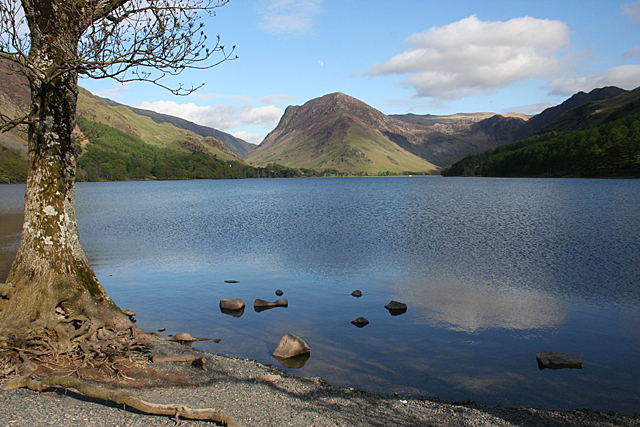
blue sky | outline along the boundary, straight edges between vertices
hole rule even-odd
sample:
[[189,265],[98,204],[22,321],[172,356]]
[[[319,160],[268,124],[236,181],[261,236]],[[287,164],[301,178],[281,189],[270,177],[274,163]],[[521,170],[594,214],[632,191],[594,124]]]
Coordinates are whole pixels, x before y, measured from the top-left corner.
[[237,60],[229,61],[208,70],[188,70],[167,84],[206,85],[191,96],[178,97],[149,83],[120,84],[114,81],[81,79],[80,84],[97,95],[108,97],[122,103],[174,115],[233,134],[250,142],[259,143],[276,125],[288,105],[300,105],[314,98],[333,92],[341,92],[359,99],[386,114],[408,113],[445,115],[461,112],[517,112],[533,114],[563,101],[574,93],[608,85],[631,89],[640,86],[640,1],[593,0],[589,1],[463,1],[451,0],[447,2],[403,0],[397,2],[353,0],[232,0],[216,11],[216,16],[204,19],[205,29],[212,39],[219,34],[225,47],[236,45]]

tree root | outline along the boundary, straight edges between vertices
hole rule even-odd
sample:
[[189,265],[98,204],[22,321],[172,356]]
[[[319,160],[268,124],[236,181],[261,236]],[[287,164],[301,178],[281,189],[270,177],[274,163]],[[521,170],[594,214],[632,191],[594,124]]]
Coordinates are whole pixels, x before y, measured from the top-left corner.
[[4,390],[25,387],[35,391],[42,391],[54,386],[59,386],[67,389],[72,388],[85,395],[110,401],[120,404],[127,405],[144,413],[149,414],[172,416],[180,418],[211,421],[224,424],[229,427],[242,427],[242,424],[233,417],[225,412],[212,409],[194,409],[181,405],[165,405],[148,403],[126,392],[113,390],[91,385],[76,378],[65,376],[51,376],[38,381],[30,376],[23,376],[9,381],[4,386]]

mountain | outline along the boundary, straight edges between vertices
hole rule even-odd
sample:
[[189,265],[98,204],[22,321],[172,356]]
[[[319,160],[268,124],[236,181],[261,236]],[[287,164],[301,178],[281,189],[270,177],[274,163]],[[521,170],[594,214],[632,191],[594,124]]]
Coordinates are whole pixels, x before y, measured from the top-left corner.
[[616,97],[627,92],[627,91],[620,88],[611,86],[594,89],[588,93],[582,92],[578,92],[562,103],[556,106],[548,108],[531,118],[517,133],[516,139],[523,139],[540,131],[546,126],[564,114],[573,109],[584,105],[591,102],[602,101]]
[[564,112],[539,130],[529,138],[511,143],[476,155],[466,157],[441,172],[446,176],[472,175],[470,176],[553,177],[571,176],[576,177],[640,177],[640,93],[640,87],[631,91],[623,91],[617,96],[608,99],[580,104]]
[[342,93],[333,93],[310,101],[301,106],[289,106],[277,126],[254,151],[245,157],[245,161],[261,165],[276,163],[291,167],[321,169],[333,169],[343,172],[379,174],[386,171],[398,173],[407,172],[435,172],[438,167],[398,146],[393,139],[413,139],[415,132],[422,132],[422,127],[400,121],[385,115],[379,111],[356,99]]
[[[257,145],[249,143],[241,139],[229,134],[210,127],[199,125],[189,121],[173,116],[159,113],[149,110],[126,106],[128,108],[135,113],[141,116],[145,116],[150,118],[156,123],[160,124],[165,123],[169,123],[178,128],[187,130],[195,133],[203,137],[212,137],[222,142],[233,152],[241,158],[245,157],[247,154],[257,147]],[[115,107],[124,106],[124,105],[112,100],[105,98],[99,98],[110,106]]]
[[640,113],[640,87],[630,91],[625,91],[621,89],[615,88],[621,91],[619,95],[609,98],[603,98],[579,105],[569,110],[549,123],[537,133],[555,132],[559,132],[563,133],[577,130],[593,128],[627,117],[627,116]]

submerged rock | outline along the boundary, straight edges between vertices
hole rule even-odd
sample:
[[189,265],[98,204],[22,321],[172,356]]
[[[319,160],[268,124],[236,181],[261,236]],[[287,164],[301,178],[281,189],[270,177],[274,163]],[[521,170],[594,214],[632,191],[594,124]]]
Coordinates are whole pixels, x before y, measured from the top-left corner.
[[285,359],[283,358],[274,356],[275,359],[283,366],[287,368],[295,369],[299,369],[305,366],[306,362],[310,359],[310,354],[306,354],[294,357]]
[[407,305],[403,303],[395,301],[391,301],[389,304],[385,305],[385,308],[389,311],[392,316],[400,315],[406,312],[407,310]]
[[310,348],[304,340],[290,333],[286,333],[281,339],[272,355],[277,358],[288,359],[304,355],[310,354]]
[[282,296],[284,292],[281,290],[279,289],[275,291],[275,294],[278,296]]
[[361,328],[369,324],[369,322],[366,318],[362,317],[358,317],[358,318],[352,321],[351,322],[351,323],[360,328]]
[[358,297],[358,298],[362,296],[362,292],[359,290],[354,290],[351,294],[352,296],[357,297]]
[[237,310],[233,309],[229,309],[223,308],[221,307],[220,309],[223,314],[231,315],[231,316],[239,318],[240,317],[243,315],[245,310],[244,307],[241,309]]
[[550,369],[563,369],[567,368],[572,369],[582,369],[582,359],[580,355],[560,352],[552,351],[541,351],[536,354],[536,358],[540,370],[547,368]]
[[276,307],[288,307],[288,299],[282,298],[273,302],[271,301],[267,301],[260,299],[256,299],[254,302],[254,308],[257,312]]
[[233,283],[231,284],[235,283],[239,283],[238,281],[234,280],[226,280],[223,282],[228,283]]

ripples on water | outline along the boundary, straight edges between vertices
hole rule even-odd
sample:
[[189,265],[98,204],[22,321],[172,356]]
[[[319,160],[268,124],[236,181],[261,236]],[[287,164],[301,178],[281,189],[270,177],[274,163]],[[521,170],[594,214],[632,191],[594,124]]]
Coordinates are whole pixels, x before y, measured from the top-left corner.
[[[168,334],[186,330],[195,335],[222,338],[221,344],[201,343],[204,350],[251,358],[278,365],[270,355],[282,334],[292,332],[307,340],[313,355],[299,374],[323,376],[336,385],[437,396],[447,400],[474,399],[481,403],[566,409],[581,407],[635,412],[640,405],[640,388],[634,379],[640,377],[640,321],[637,308],[640,301],[640,182],[636,180],[453,179],[449,178],[376,178],[107,183],[78,185],[78,218],[84,247],[103,285],[118,304],[137,311],[140,326],[151,329],[167,326]],[[584,370],[538,371],[534,353],[542,349],[580,353],[585,361]],[[243,298],[249,307],[240,319],[222,314],[217,305],[221,298]],[[290,306],[257,313],[252,310],[253,299],[275,300],[278,287],[284,290]],[[410,309],[401,316],[392,316],[382,307],[391,300],[405,301]],[[360,330],[349,323],[358,316],[368,317],[370,324]],[[363,290],[362,299],[349,296],[353,289]],[[227,278],[241,281],[234,285],[223,283]]]

